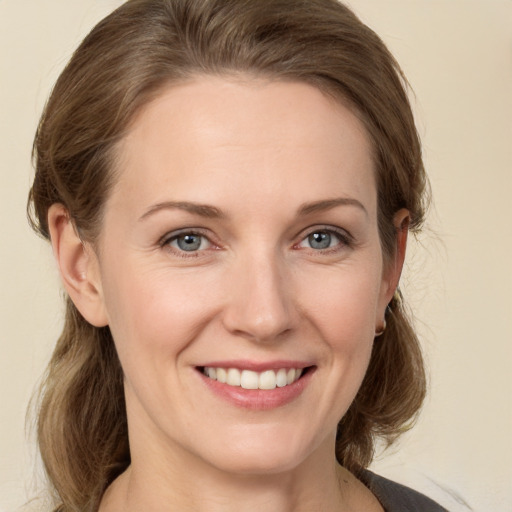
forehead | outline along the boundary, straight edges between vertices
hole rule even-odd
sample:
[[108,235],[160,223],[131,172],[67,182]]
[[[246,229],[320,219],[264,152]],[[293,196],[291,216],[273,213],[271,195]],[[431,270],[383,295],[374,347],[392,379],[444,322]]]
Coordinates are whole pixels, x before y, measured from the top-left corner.
[[263,194],[293,193],[297,200],[307,202],[316,194],[325,197],[331,188],[333,196],[346,194],[357,195],[373,194],[375,188],[371,147],[364,125],[347,106],[308,84],[297,82],[205,76],[182,84],[169,86],[139,112],[118,149],[120,174],[119,183],[114,192],[122,195],[135,190],[140,200],[157,200],[159,195],[187,195],[186,199],[212,203],[223,198],[227,184],[230,192],[235,188],[239,196]]
[[[292,137],[298,134],[299,130],[307,127],[308,136],[324,137],[326,143],[353,136],[367,139],[368,134],[355,109],[348,101],[324,87],[325,91],[308,83],[289,80],[272,80],[249,75],[233,75],[221,76],[199,75],[181,83],[172,84],[165,87],[150,101],[140,109],[133,120],[127,138],[148,134],[149,125],[161,122],[167,116],[166,131],[160,135],[185,133],[190,128],[191,134],[198,133],[223,136],[233,143],[253,141],[255,145],[262,142],[295,142]],[[224,134],[219,130],[221,124]],[[268,130],[262,131],[262,126]]]

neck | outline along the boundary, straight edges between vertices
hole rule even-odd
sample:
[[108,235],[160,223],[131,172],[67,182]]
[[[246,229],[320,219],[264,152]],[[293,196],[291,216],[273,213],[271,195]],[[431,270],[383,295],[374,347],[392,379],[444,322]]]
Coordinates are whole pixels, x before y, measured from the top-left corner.
[[203,461],[188,457],[186,461],[177,459],[174,452],[173,460],[163,464],[157,463],[152,453],[143,458],[133,457],[132,464],[124,474],[119,477],[107,491],[100,507],[100,512],[134,511],[157,512],[170,512],[178,510],[188,510],[196,512],[252,512],[264,510],[268,512],[309,512],[314,509],[326,512],[345,512],[364,509],[369,511],[378,510],[369,492],[354,476],[335,462],[334,458],[327,465],[324,451],[329,447],[321,447],[298,467],[275,474],[239,474],[226,472],[213,468]]

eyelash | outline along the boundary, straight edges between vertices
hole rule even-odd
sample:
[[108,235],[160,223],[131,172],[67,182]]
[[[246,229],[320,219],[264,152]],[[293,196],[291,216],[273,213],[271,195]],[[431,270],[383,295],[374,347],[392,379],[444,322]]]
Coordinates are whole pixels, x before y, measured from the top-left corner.
[[[299,251],[303,249],[311,251],[316,254],[329,254],[337,252],[343,248],[351,248],[354,244],[354,239],[347,231],[329,226],[313,226],[315,227],[309,228],[300,235],[300,240],[292,246]],[[200,257],[205,250],[210,249],[219,249],[218,245],[211,241],[205,232],[197,229],[183,229],[179,231],[164,235],[158,243],[160,247],[169,251],[175,255],[182,258],[195,258]],[[210,246],[206,249],[201,249],[190,251],[186,251],[171,246],[171,243],[184,236],[196,236],[207,240]],[[299,247],[304,242],[311,236],[320,233],[333,235],[340,241],[333,246],[321,249],[315,249],[311,247]]]
[[171,243],[182,237],[189,236],[195,236],[200,237],[208,241],[215,250],[219,247],[212,242],[210,238],[202,231],[197,229],[183,229],[179,231],[164,235],[165,236],[160,239],[159,244],[160,247],[167,250],[177,256],[183,258],[195,258],[200,257],[202,252],[207,249],[203,249],[192,251],[187,251],[172,247]]
[[322,249],[315,249],[311,247],[304,247],[303,249],[311,251],[316,254],[325,255],[335,253],[345,248],[351,248],[354,244],[354,239],[347,231],[330,226],[316,226],[307,229],[301,236],[300,241],[293,246],[300,249],[300,244],[304,243],[310,236],[317,234],[324,234],[333,235],[337,238],[339,242],[333,246]]

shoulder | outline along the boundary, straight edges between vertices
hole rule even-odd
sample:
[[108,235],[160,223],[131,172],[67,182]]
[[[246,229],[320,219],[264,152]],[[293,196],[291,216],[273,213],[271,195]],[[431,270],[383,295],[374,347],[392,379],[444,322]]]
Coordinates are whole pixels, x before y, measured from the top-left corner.
[[359,476],[360,480],[369,488],[381,503],[386,512],[447,512],[447,510],[426,496],[410,488],[377,475],[369,471],[365,470]]

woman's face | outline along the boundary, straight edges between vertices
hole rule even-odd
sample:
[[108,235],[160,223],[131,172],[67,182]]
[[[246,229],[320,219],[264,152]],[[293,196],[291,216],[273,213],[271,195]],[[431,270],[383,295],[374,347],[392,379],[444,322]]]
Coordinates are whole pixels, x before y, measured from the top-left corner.
[[376,328],[380,327],[397,278],[397,270],[384,270],[377,226],[377,195],[369,141],[361,122],[346,108],[307,84],[203,77],[186,84],[170,87],[141,111],[119,148],[119,179],[106,205],[98,252],[98,289],[124,372],[133,462],[151,453],[157,458],[196,462],[229,471],[265,473],[291,469],[322,451],[332,456],[337,423],[351,404],[367,369]]

